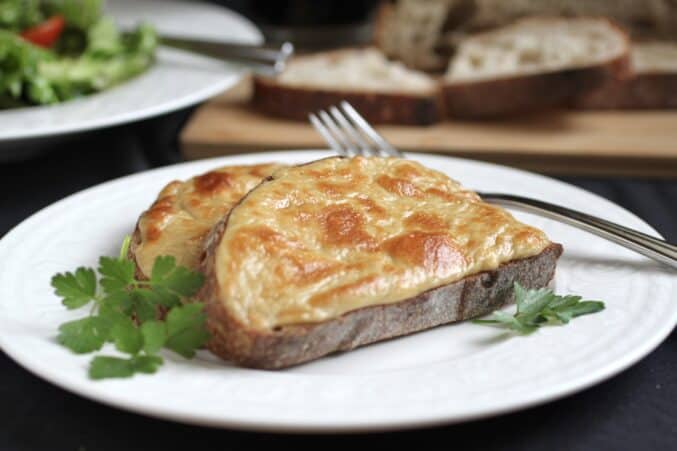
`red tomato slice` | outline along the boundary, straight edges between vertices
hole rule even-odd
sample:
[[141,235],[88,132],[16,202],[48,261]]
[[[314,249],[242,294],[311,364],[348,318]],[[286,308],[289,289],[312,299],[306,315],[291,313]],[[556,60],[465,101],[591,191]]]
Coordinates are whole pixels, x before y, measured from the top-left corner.
[[65,26],[65,19],[60,15],[55,15],[40,24],[25,30],[20,35],[25,39],[34,44],[43,47],[50,47],[57,41]]

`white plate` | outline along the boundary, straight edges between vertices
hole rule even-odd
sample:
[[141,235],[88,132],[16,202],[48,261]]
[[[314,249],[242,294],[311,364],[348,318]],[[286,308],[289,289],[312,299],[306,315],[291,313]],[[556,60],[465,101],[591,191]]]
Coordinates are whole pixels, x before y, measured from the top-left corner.
[[[677,321],[677,277],[667,270],[631,252],[582,231],[548,220],[524,214],[516,216],[545,230],[551,238],[566,246],[556,276],[556,291],[604,300],[608,308],[601,313],[577,318],[565,327],[546,327],[531,336],[499,339],[500,330],[467,323],[451,325],[333,356],[284,371],[259,371],[232,367],[203,352],[197,360],[185,361],[167,352],[165,365],[155,376],[139,375],[132,379],[94,382],[85,377],[89,356],[75,356],[54,341],[58,324],[84,314],[64,310],[48,285],[52,274],[82,265],[94,265],[101,254],[115,254],[123,236],[133,229],[138,213],[147,207],[161,187],[173,179],[183,179],[219,165],[273,161],[300,162],[328,155],[307,151],[246,155],[176,165],[112,181],[71,196],[30,217],[0,241],[0,344],[6,353],[30,371],[67,390],[104,403],[148,415],[204,425],[266,430],[305,431],[344,431],[399,428],[462,421],[523,408],[567,395],[610,377],[647,355],[669,334]],[[591,193],[548,178],[495,165],[459,159],[416,154],[410,157],[443,171],[471,187],[529,195],[577,208],[655,235],[650,227],[627,211]]]
[[[0,142],[76,132],[126,123],[177,110],[202,101],[231,87],[241,78],[241,72],[233,66],[215,60],[193,55],[187,52],[160,47],[156,64],[143,74],[109,90],[79,99],[52,106],[30,107],[0,111]],[[123,26],[131,26],[142,20],[152,23],[159,31],[179,35],[203,37],[218,40],[252,43],[262,42],[262,35],[253,24],[241,16],[227,9],[203,3],[168,0],[108,0],[107,5],[108,13]],[[4,147],[3,152],[11,151],[12,147]]]

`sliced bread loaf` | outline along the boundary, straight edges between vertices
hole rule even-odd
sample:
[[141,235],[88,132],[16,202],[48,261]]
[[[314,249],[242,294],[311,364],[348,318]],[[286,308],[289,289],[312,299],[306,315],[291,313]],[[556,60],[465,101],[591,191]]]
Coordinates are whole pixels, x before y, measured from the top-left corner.
[[614,24],[604,19],[592,18],[558,18],[537,17],[520,20],[511,25],[489,32],[471,36],[461,42],[444,78],[443,94],[446,111],[450,116],[465,117],[483,117],[498,116],[559,105],[584,92],[598,88],[610,80],[626,76],[629,72],[629,46],[626,34]]
[[390,57],[401,60],[411,67],[426,70],[443,70],[453,49],[464,35],[507,25],[521,18],[538,15],[570,17],[583,16],[607,17],[621,24],[635,38],[664,39],[677,37],[677,3],[673,0],[497,0],[398,0],[394,2],[383,2],[379,9],[375,31],[375,43]]
[[440,116],[440,105],[437,85],[434,79],[423,73],[406,68],[402,63],[390,61],[379,51],[373,48],[360,49],[346,49],[301,56],[292,60],[281,74],[274,78],[255,77],[253,103],[263,112],[286,118],[306,121],[309,113],[345,100],[349,101],[368,120],[374,123],[427,124],[437,121]]
[[574,105],[579,108],[592,109],[658,109],[677,108],[677,42],[653,42],[633,43],[631,55],[633,77],[626,80],[611,80],[598,89],[581,96],[575,100]]

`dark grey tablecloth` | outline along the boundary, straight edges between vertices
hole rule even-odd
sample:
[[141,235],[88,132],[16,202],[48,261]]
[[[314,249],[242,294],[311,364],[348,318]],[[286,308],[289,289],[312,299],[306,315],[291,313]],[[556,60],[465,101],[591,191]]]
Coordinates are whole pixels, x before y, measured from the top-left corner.
[[[562,450],[677,450],[677,333],[673,333],[657,350],[633,367],[608,381],[565,399],[521,412],[486,420],[432,429],[370,435],[306,437],[248,433],[192,427],[143,417],[94,403],[50,385],[24,370],[0,352],[0,451],[36,450],[67,450],[118,451],[132,449],[186,450],[191,449],[235,449],[255,445],[271,447],[296,446],[309,441],[315,446],[335,445],[348,447],[356,445],[393,447],[401,444],[416,445],[425,440],[432,440],[449,449]],[[98,133],[61,144],[50,153],[29,161],[0,164],[0,236],[33,212],[69,194],[109,179],[139,171],[166,160],[175,136],[176,124],[184,116],[179,114],[157,120]],[[570,182],[600,194],[633,211],[653,225],[670,240],[677,241],[677,181],[601,180],[569,178]]]

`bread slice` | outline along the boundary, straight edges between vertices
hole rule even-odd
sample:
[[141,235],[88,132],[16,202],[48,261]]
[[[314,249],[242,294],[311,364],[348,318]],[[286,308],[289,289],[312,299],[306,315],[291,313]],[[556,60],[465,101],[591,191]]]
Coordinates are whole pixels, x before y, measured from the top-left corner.
[[350,159],[336,157],[281,170],[246,195],[212,231],[207,239],[201,268],[207,279],[199,297],[206,304],[207,324],[213,336],[207,347],[219,356],[240,365],[259,368],[281,368],[315,359],[327,354],[485,314],[510,302],[515,280],[530,288],[545,287],[552,277],[562,246],[550,242],[540,230],[520,223],[502,208],[486,204],[477,196],[443,174],[408,160],[358,157]]
[[226,166],[205,173],[183,182],[173,181],[163,188],[150,208],[141,214],[134,231],[129,251],[129,256],[136,266],[136,276],[142,279],[149,278],[154,260],[161,255],[174,256],[178,264],[193,270],[198,269],[203,239],[211,229],[244,195],[281,166],[277,164],[263,164],[248,166]]
[[440,117],[440,107],[436,82],[426,74],[408,69],[398,62],[389,61],[380,51],[372,48],[338,50],[297,57],[291,61],[283,72],[275,78],[255,77],[253,102],[262,112],[290,119],[308,121],[308,114],[345,100],[349,101],[369,121],[375,123],[416,124],[421,125],[436,122]]
[[533,16],[553,16],[570,17],[585,16],[606,17],[619,23],[635,38],[652,39],[668,39],[677,37],[677,3],[672,0],[510,0],[398,0],[394,2],[382,2],[378,10],[375,31],[375,44],[390,57],[401,60],[411,67],[424,70],[443,70],[446,66],[450,55],[463,36],[507,25],[521,18]]
[[633,77],[625,80],[611,80],[598,89],[578,97],[574,102],[575,107],[586,109],[668,109],[677,108],[677,43],[664,41],[654,41],[633,43],[631,55]]
[[663,34],[674,20],[669,20],[677,10],[676,5],[670,0],[650,0],[646,1],[628,0],[514,0],[510,1],[500,0],[473,0],[474,6],[474,13],[464,25],[464,29],[475,30],[503,26],[521,18],[537,15],[551,15],[571,17],[582,16],[595,16],[606,17],[621,24],[634,34]]
[[540,17],[521,20],[495,31],[474,35],[464,40],[460,45],[445,76],[443,90],[446,111],[452,117],[487,117],[504,115],[560,105],[580,94],[598,88],[608,81],[626,76],[629,72],[629,46],[626,34],[612,23],[604,19],[592,18],[547,18]]
[[401,61],[409,67],[427,71],[442,72],[447,66],[453,50],[453,43],[456,39],[454,30],[460,28],[474,13],[475,6],[473,0],[430,0],[422,2],[418,0],[399,0],[394,4],[387,2],[382,2],[378,9],[374,35],[375,45],[390,57]]

